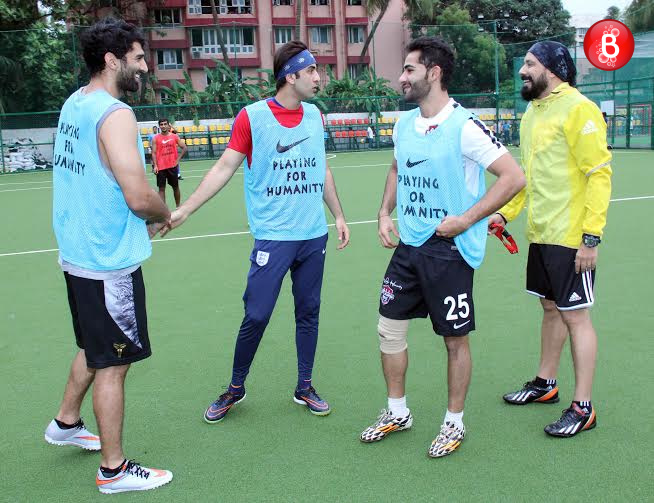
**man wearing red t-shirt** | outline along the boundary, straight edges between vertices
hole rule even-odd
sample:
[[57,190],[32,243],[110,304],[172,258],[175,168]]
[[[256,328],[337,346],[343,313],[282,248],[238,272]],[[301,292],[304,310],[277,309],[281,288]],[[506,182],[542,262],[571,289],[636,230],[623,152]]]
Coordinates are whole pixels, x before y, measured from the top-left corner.
[[209,405],[203,418],[210,424],[220,423],[231,408],[245,398],[245,380],[264,332],[272,314],[284,278],[290,270],[295,304],[296,338],[298,381],[292,397],[294,402],[308,408],[311,413],[321,416],[329,414],[331,409],[327,401],[320,397],[312,384],[312,374],[317,342],[321,291],[328,237],[324,206],[325,202],[334,217],[339,243],[338,249],[343,249],[349,243],[349,231],[340,203],[331,171],[327,165],[324,142],[324,119],[316,106],[304,101],[314,97],[319,88],[320,79],[314,57],[303,42],[292,40],[277,50],[274,61],[277,93],[275,97],[250,104],[239,113],[233,126],[231,139],[226,150],[191,196],[174,212],[168,229],[178,227],[195,211],[224,187],[245,159],[244,171],[245,199],[250,229],[255,239],[253,250],[249,258],[251,265],[244,297],[245,313],[236,342],[231,380],[228,389]]
[[[178,170],[179,160],[185,153],[187,149],[186,145],[182,139],[171,131],[171,127],[167,119],[161,119],[158,121],[161,133],[155,136],[152,143],[152,155],[154,171],[157,177],[157,184],[161,198],[165,203],[165,196],[166,182],[172,187],[176,206],[179,207],[181,198],[178,179]],[[181,149],[181,153],[178,153],[178,145]]]

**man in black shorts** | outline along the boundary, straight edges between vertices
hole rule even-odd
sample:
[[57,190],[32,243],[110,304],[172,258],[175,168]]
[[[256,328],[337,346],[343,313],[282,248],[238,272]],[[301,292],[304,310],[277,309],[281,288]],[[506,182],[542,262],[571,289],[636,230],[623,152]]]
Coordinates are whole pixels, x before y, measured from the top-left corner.
[[[435,37],[423,37],[410,43],[400,81],[407,101],[418,103],[419,108],[406,112],[395,125],[393,136],[395,155],[387,180],[379,216],[379,237],[384,248],[396,248],[383,280],[380,301],[378,330],[383,370],[388,392],[388,406],[374,423],[362,432],[360,438],[362,442],[377,442],[390,433],[411,427],[413,419],[405,397],[405,374],[408,366],[407,333],[410,319],[430,317],[434,332],[443,337],[448,353],[448,391],[447,410],[438,436],[431,443],[427,453],[432,457],[443,457],[457,449],[464,437],[463,409],[471,372],[471,360],[467,334],[475,328],[473,296],[473,273],[483,260],[487,232],[484,218],[505,203],[525,185],[524,175],[513,158],[482,122],[448,96],[447,87],[454,68],[454,53],[446,43]],[[391,234],[399,235],[390,214],[397,207],[401,242],[397,245],[391,238]],[[499,178],[489,190],[485,191],[485,170]]]
[[588,311],[594,303],[594,285],[598,248],[606,221],[611,191],[611,154],[607,148],[606,123],[598,106],[575,89],[576,69],[567,48],[558,42],[547,41],[534,44],[525,57],[520,75],[524,83],[520,94],[530,103],[520,123],[521,155],[528,179],[527,188],[489,219],[489,224],[510,222],[526,207],[528,212],[527,237],[530,243],[527,270],[526,290],[539,298],[543,311],[541,330],[541,356],[536,376],[521,387],[503,395],[504,401],[515,406],[532,403],[550,404],[559,402],[558,370],[563,346],[569,335],[575,373],[575,388],[571,403],[559,419],[545,426],[544,431],[554,437],[571,437],[595,427],[598,419],[591,398],[598,340]]
[[[95,477],[99,492],[108,493],[154,489],[172,480],[172,472],[144,467],[125,458],[122,447],[125,378],[131,364],[151,355],[145,307],[145,291],[140,264],[151,255],[150,237],[170,218],[170,212],[147,181],[143,146],[132,109],[117,98],[126,91],[138,91],[141,75],[147,72],[143,35],[134,25],[108,18],[87,29],[81,37],[84,58],[91,75],[90,83],[71,95],[61,109],[54,149],[53,186],[53,226],[59,249],[59,262],[64,274],[75,336],[79,350],[73,360],[64,395],[58,413],[45,430],[45,441],[55,445],[73,445],[89,450],[101,450],[100,466]],[[92,382],[93,386],[93,408],[99,428],[99,438],[89,433],[80,417],[80,407]]]
[[[176,134],[171,132],[171,128],[168,119],[161,119],[158,121],[161,133],[155,136],[152,146],[152,154],[154,171],[157,177],[157,185],[160,196],[165,203],[165,197],[166,183],[172,187],[174,196],[176,207],[180,207],[181,195],[179,187],[179,161],[184,155],[187,149],[185,142]],[[182,151],[177,151],[179,147]]]

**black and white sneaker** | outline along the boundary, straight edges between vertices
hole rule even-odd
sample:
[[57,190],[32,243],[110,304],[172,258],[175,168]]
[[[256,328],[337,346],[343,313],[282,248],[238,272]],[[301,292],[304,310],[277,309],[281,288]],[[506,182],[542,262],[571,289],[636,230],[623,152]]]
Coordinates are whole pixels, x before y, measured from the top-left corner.
[[405,430],[410,428],[412,426],[413,418],[410,412],[404,416],[394,416],[390,410],[383,409],[376,422],[364,430],[360,436],[360,440],[365,443],[370,443],[380,441],[392,432]]
[[559,420],[546,426],[543,430],[549,435],[559,437],[571,437],[583,431],[595,428],[597,424],[595,411],[592,407],[589,412],[587,407],[581,408],[572,402],[570,408],[563,410],[563,413]]
[[516,405],[524,405],[532,402],[549,403],[555,403],[559,402],[558,389],[559,391],[558,385],[549,385],[545,387],[537,386],[535,380],[526,382],[520,390],[515,391],[508,393],[503,396],[503,399],[508,403]]

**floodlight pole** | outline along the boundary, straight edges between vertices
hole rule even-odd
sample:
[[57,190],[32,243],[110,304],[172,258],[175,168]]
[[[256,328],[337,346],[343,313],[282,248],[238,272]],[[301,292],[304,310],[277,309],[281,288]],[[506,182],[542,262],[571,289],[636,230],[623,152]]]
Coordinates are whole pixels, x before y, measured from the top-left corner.
[[497,21],[495,18],[493,21],[493,30],[495,41],[495,55],[495,88],[496,106],[495,123],[496,121],[495,132],[496,136],[499,135],[499,43],[497,29]]

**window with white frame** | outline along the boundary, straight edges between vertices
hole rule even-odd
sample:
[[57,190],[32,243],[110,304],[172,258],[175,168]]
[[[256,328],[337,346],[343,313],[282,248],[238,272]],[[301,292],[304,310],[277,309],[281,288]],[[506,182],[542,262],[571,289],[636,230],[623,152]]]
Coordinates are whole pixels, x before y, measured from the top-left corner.
[[364,26],[348,26],[348,44],[356,44],[363,43],[365,39],[364,32]]
[[273,6],[286,5],[291,6],[289,5],[293,5],[293,0],[272,0],[272,2]]
[[[252,8],[253,0],[213,0],[218,14],[252,14]],[[189,14],[212,14],[211,0],[188,0],[188,10]]]
[[183,58],[181,49],[166,49],[162,50],[157,50],[157,66],[159,70],[182,69],[183,67]]
[[362,4],[362,0],[347,0],[347,5],[350,6],[361,6]]
[[274,29],[275,45],[281,45],[287,43],[293,39],[293,28],[287,27],[283,27]]
[[321,5],[319,6],[324,6],[329,5],[329,0],[311,0],[310,3],[310,5],[316,6]]
[[367,69],[368,65],[359,63],[357,64],[349,64],[348,67],[348,73],[350,78],[352,79],[356,79],[363,74],[363,72]]
[[[231,54],[250,54],[254,52],[254,28],[250,27],[235,27],[233,28],[221,28],[221,33],[227,52]],[[196,29],[191,31],[192,45],[191,51],[193,59],[210,58],[222,54],[218,41],[217,33],[215,28],[208,28],[204,29]]]
[[313,44],[331,44],[331,26],[319,26],[310,28],[311,39]]
[[181,13],[179,9],[156,9],[154,12],[154,17],[156,25],[165,26],[172,26],[181,24]]
[[188,13],[191,14],[202,14],[202,9],[201,0],[188,0]]

